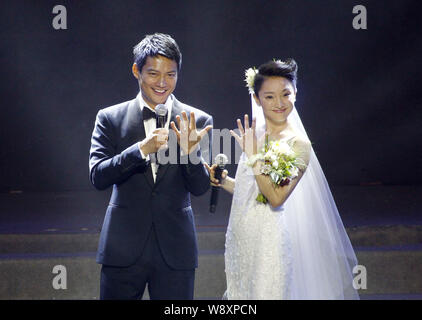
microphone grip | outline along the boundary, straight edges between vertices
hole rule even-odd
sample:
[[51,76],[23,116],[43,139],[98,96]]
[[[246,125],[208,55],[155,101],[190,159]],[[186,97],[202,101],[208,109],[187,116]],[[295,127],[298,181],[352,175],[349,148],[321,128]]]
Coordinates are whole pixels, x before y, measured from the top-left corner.
[[165,123],[166,121],[165,116],[157,116],[157,128],[163,128],[165,127]]
[[222,173],[224,169],[224,167],[219,166],[218,165],[215,169],[214,175],[216,179],[218,179],[221,184],[221,179]]
[[[166,121],[166,117],[164,116],[157,115],[156,118],[156,128],[164,128],[165,126]],[[157,169],[156,175],[158,172],[158,168],[160,165],[158,157],[158,152],[156,152],[155,154],[154,152],[155,159],[155,163],[157,163],[158,164]]]
[[[215,213],[217,204],[218,202],[218,196],[220,187],[212,186],[212,189],[210,203],[210,211],[211,213]],[[215,170],[215,178],[219,180],[221,183],[221,177],[224,167],[225,166],[217,166]]]
[[213,186],[212,187],[211,197],[210,204],[210,211],[211,213],[215,213],[218,200],[219,189],[221,188]]

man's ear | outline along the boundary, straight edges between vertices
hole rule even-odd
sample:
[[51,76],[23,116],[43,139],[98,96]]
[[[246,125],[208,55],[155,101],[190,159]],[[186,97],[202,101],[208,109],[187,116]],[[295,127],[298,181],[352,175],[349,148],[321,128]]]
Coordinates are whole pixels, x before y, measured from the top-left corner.
[[253,94],[253,98],[254,98],[257,105],[260,106],[261,106],[261,104],[257,95],[255,93]]
[[139,71],[136,63],[135,62],[132,66],[132,72],[135,78],[138,79],[139,79]]

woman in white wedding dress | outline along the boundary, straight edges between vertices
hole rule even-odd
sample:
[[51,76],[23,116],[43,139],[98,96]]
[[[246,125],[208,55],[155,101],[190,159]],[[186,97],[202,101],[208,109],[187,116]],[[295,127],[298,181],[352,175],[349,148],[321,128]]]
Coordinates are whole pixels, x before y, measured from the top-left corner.
[[[248,115],[245,115],[244,124],[238,119],[239,134],[230,131],[243,150],[234,179],[227,175],[227,171],[223,172],[221,182],[215,179],[216,164],[208,168],[212,185],[221,187],[233,195],[230,217],[226,235],[225,256],[225,266],[227,286],[225,298],[231,299],[360,299],[353,285],[353,269],[357,264],[356,257],[339,215],[326,180],[295,107],[296,96],[297,64],[293,59],[284,61],[271,61],[260,66],[258,70],[250,68],[247,72],[247,82],[251,95],[253,119],[250,127]],[[298,176],[287,185],[275,187],[268,175],[261,174],[262,161],[251,162],[266,140],[285,142],[293,149],[300,163]],[[256,200],[259,192],[268,200],[265,204]]]

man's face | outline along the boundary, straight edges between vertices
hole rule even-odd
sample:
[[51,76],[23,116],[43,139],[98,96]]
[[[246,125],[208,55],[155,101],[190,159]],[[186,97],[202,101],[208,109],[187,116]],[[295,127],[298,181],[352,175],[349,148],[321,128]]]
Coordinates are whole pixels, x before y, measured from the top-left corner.
[[148,56],[140,74],[137,68],[136,64],[134,64],[132,69],[134,75],[138,80],[143,99],[152,109],[155,109],[156,105],[165,103],[170,94],[174,91],[177,81],[177,62],[160,55],[153,57]]

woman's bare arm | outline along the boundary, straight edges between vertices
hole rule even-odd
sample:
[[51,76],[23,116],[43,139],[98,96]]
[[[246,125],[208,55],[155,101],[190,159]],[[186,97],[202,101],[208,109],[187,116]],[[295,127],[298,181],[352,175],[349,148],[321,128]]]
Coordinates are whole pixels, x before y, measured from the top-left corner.
[[[298,177],[292,180],[288,185],[282,186],[274,186],[274,184],[271,180],[269,176],[261,174],[256,174],[255,177],[258,187],[260,191],[267,199],[271,206],[276,207],[282,205],[293,191],[303,175],[306,170],[306,167],[300,169]],[[295,149],[300,150],[300,158],[302,159],[306,166],[309,164],[310,153],[311,149],[311,145],[309,141],[301,140],[297,140],[295,143]],[[259,173],[260,171],[261,162],[256,162],[253,168],[255,172]]]

